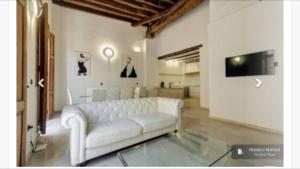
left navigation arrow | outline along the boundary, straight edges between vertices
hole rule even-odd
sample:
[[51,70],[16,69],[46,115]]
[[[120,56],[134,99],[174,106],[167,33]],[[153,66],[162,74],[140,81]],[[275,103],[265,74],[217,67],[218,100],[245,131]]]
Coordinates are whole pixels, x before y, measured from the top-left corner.
[[41,87],[43,88],[44,86],[43,82],[44,80],[45,79],[41,79],[38,83],[40,86]]

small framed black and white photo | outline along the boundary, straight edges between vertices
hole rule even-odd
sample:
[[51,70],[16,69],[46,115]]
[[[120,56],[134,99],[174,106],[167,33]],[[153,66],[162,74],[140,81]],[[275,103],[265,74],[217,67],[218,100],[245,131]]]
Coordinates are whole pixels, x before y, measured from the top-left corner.
[[91,56],[89,52],[77,51],[75,52],[74,53],[74,66],[75,74],[76,76],[80,76],[84,77],[85,76],[89,76],[91,73]]
[[137,68],[138,62],[138,58],[136,56],[132,55],[124,55],[122,56],[121,67],[122,65],[121,70],[120,77],[123,78],[137,78],[138,75],[137,74],[138,66]]

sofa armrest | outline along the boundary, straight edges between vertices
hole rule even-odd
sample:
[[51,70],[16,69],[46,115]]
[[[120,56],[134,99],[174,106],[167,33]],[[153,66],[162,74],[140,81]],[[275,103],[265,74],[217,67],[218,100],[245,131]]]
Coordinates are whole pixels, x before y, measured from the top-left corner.
[[86,137],[87,123],[87,119],[83,112],[77,106],[73,105],[69,106],[66,106],[63,110],[61,119],[61,123],[65,128],[69,128],[71,129],[70,136],[70,148],[71,164],[74,166],[81,163],[85,161],[85,143]]
[[157,100],[158,104],[158,108],[159,112],[170,114],[176,117],[177,117],[177,129],[180,129],[181,125],[181,110],[183,106],[183,101],[180,99],[176,99],[168,98],[158,97]]

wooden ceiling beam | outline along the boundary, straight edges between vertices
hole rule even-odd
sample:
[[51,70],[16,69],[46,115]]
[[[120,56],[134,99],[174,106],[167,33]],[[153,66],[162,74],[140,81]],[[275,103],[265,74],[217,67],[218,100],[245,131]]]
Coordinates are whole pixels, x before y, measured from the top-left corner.
[[184,5],[175,12],[158,21],[150,27],[149,27],[147,31],[146,36],[150,38],[154,37],[154,35],[161,31],[164,28],[168,25],[170,24],[179,18],[183,16],[194,8],[196,7],[204,1],[205,0],[188,0]]
[[150,17],[148,17],[140,21],[134,23],[131,25],[135,27],[137,26],[141,26],[145,24],[150,23],[159,19],[166,17],[177,10],[178,9],[182,6],[184,5],[184,3],[188,0],[179,0],[177,3],[170,8],[166,10],[159,13],[155,14]]
[[173,5],[175,4],[175,2],[171,0],[160,0],[163,2]]
[[[175,4],[176,1],[177,2],[179,0],[174,0],[175,2],[173,3],[168,2],[170,3],[160,0],[143,0],[141,1],[146,1],[156,5],[161,6],[165,8],[169,8]],[[136,0],[138,1],[140,0]]]
[[158,57],[159,60],[164,59],[170,58],[174,56],[190,52],[197,50],[203,46],[201,43],[200,45],[198,45],[184,49],[179,51],[164,55]]
[[127,17],[119,16],[109,13],[108,13],[91,8],[87,7],[72,3],[69,3],[64,0],[53,0],[53,3],[64,7],[70,8],[87,12],[94,14],[100,15],[111,18],[123,21],[132,23],[132,22],[136,21],[132,19]]
[[148,17],[152,15],[153,14],[146,11],[137,10],[136,8],[128,7],[127,5],[123,5],[115,2],[111,0],[85,0],[91,3],[100,5],[115,9],[120,11],[135,15],[137,15],[143,17]]
[[178,59],[191,57],[192,56],[199,55],[200,54],[199,50],[198,52],[194,52],[192,53],[179,56],[168,58],[166,59],[167,61],[170,60]]
[[111,0],[118,3],[124,5],[134,8],[145,11],[151,12],[153,14],[160,12],[160,9],[154,7],[146,4],[142,3],[132,0]]
[[135,0],[141,3],[148,4],[146,5],[152,6],[159,9],[163,10],[167,8],[168,7],[155,3],[154,1],[148,0]]
[[200,55],[193,55],[195,56],[191,56],[186,58],[177,59],[173,59],[171,60],[178,61],[182,61],[191,60],[195,59],[200,58]]
[[95,10],[113,15],[130,19],[137,21],[141,20],[142,17],[141,17],[134,15],[126,13],[121,11],[117,11],[114,9],[108,7],[102,6],[91,4],[89,2],[81,0],[80,1],[74,0],[62,0],[67,3],[76,5]]
[[191,63],[200,62],[200,59],[194,59],[196,60],[186,61],[185,62],[186,64]]
[[147,26],[147,30],[146,35],[147,38],[152,38],[163,29],[170,24],[180,17],[184,15],[191,10],[204,1],[205,0],[52,0],[54,4],[56,4],[67,7],[103,16],[131,23],[133,27],[138,26]]
[[189,59],[185,60],[177,61],[179,63],[186,62],[184,63],[191,61],[200,61],[200,58],[192,58],[194,59]]

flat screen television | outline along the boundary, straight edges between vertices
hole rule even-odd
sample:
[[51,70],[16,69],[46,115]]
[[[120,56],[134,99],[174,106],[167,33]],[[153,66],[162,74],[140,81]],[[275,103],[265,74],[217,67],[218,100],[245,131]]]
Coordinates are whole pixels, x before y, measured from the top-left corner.
[[253,53],[241,55],[229,57],[226,58],[226,77],[244,76],[261,75],[272,75],[275,73],[274,68],[274,50],[268,50],[266,51],[265,51]]

